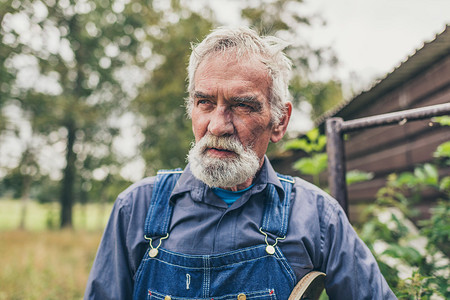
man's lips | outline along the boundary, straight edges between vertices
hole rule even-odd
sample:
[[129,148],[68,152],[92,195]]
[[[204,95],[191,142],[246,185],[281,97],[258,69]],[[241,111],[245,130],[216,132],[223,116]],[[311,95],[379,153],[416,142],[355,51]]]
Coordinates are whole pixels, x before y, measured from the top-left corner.
[[208,148],[207,147],[206,152],[215,156],[226,156],[235,155],[237,154],[233,151],[227,149],[215,148]]

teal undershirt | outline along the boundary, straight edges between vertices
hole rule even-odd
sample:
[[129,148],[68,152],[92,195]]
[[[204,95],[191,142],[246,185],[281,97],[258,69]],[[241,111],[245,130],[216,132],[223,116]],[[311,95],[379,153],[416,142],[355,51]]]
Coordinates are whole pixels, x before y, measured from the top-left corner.
[[214,188],[212,189],[215,194],[225,202],[229,206],[230,206],[238,199],[248,190],[254,186],[252,185],[247,188],[243,190],[237,191],[232,191],[226,190],[219,188]]

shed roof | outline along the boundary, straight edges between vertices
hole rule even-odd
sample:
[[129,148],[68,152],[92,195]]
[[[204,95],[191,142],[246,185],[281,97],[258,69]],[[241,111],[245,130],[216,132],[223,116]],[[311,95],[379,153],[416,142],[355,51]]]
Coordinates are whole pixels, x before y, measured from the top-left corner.
[[374,83],[370,89],[361,93],[355,97],[320,116],[315,122],[320,128],[328,117],[340,117],[344,119],[348,119],[355,113],[375,99],[380,97],[412,78],[444,57],[450,54],[450,24],[448,24],[443,31],[435,36],[434,40],[426,43],[419,49],[409,56],[397,67],[390,73],[380,80]]

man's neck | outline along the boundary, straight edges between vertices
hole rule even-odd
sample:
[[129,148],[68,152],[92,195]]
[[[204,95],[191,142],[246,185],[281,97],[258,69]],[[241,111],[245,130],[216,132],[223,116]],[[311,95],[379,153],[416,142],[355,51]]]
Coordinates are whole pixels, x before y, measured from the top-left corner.
[[218,187],[225,190],[236,192],[237,191],[243,190],[249,187],[253,182],[254,178],[250,178],[241,184],[237,185],[233,187]]

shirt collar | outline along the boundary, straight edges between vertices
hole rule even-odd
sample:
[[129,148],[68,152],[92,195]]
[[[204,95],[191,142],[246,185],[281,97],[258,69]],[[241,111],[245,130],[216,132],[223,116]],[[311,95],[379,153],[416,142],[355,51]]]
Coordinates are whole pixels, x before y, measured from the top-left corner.
[[[175,199],[174,196],[190,191],[192,199],[198,201],[203,201],[202,199],[206,193],[209,188],[206,184],[196,178],[192,173],[190,169],[190,165],[188,164],[179,179],[171,195],[171,200]],[[254,181],[254,185],[250,191],[255,190],[263,190],[268,184],[272,184],[276,187],[281,200],[282,202],[285,197],[284,190],[280,181],[267,156],[264,156],[264,162],[262,167],[257,177]]]
[[262,168],[261,169],[260,173],[254,182],[256,186],[257,185],[263,185],[265,189],[265,185],[271,184],[275,186],[278,192],[281,201],[283,201],[285,197],[285,195],[283,187],[279,179],[277,174],[273,168],[267,156],[265,156],[264,159],[264,163]]

